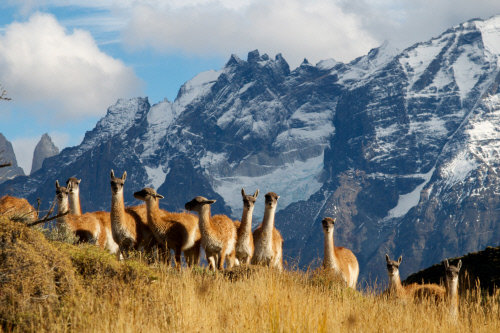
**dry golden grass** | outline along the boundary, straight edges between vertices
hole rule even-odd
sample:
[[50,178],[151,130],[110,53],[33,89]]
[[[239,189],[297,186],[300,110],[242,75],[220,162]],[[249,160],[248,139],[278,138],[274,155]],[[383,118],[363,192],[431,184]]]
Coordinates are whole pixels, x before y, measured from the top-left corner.
[[[467,332],[500,332],[499,293],[495,296],[468,295],[461,298],[459,319],[449,318],[446,307],[429,303],[417,304],[384,298],[369,292],[361,292],[347,289],[327,274],[309,274],[298,271],[280,273],[260,267],[239,268],[227,273],[211,273],[202,268],[175,270],[164,267],[150,266],[134,259],[121,264],[112,256],[91,245],[77,246],[59,243],[48,244],[69,260],[77,280],[75,291],[60,297],[58,303],[40,304],[39,300],[33,305],[36,310],[10,326],[2,324],[4,330],[22,331],[79,332],[317,332],[446,332],[450,331]],[[4,302],[0,304],[1,321],[6,319],[5,311],[15,311]],[[37,307],[45,311],[36,311]]]

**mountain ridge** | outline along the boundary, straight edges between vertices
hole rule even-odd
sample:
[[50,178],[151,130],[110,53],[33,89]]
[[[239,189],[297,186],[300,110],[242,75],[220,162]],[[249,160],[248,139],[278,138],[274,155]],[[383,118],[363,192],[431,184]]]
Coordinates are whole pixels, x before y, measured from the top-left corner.
[[[109,170],[128,173],[125,198],[126,204],[138,204],[130,193],[145,186],[153,186],[166,197],[161,208],[177,211],[194,196],[203,195],[217,200],[213,210],[238,219],[241,215],[241,186],[250,192],[258,188],[262,193],[273,191],[280,195],[276,224],[285,239],[285,257],[305,267],[322,254],[322,234],[319,222],[325,215],[337,217],[336,244],[351,248],[358,257],[363,278],[385,276],[384,253],[389,252],[415,258],[401,270],[402,276],[444,258],[484,248],[500,238],[500,228],[494,222],[498,220],[500,181],[496,173],[496,157],[500,156],[499,129],[500,96],[498,92],[500,48],[494,42],[500,39],[500,15],[487,20],[472,20],[448,29],[439,36],[397,52],[385,44],[346,64],[331,60],[312,65],[307,60],[292,71],[280,53],[273,58],[256,50],[249,52],[246,62],[233,54],[222,69],[200,73],[182,86],[174,102],[167,100],[151,105],[147,97],[118,101],[85,137],[79,146],[64,149],[59,155],[47,159],[37,176],[15,179],[0,185],[0,192],[15,194],[34,200],[40,196],[47,202],[53,197],[53,182],[75,176],[82,179],[81,189],[83,210],[109,209]],[[255,211],[256,224],[262,216],[263,203],[258,201]]]

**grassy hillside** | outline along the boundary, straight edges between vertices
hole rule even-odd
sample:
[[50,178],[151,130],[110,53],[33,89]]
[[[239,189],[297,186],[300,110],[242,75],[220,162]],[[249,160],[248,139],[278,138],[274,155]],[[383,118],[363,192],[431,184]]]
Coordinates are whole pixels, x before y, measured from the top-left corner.
[[215,274],[200,268],[178,271],[162,266],[148,265],[136,259],[118,263],[114,257],[91,245],[75,245],[47,240],[39,231],[30,229],[19,223],[0,217],[0,329],[6,331],[32,331],[149,332],[321,332],[352,331],[357,332],[386,331],[439,332],[443,331],[482,332],[500,331],[499,294],[485,297],[475,293],[462,295],[459,319],[449,318],[446,306],[427,303],[419,304],[388,299],[373,294],[346,289],[328,274],[287,271],[280,273],[260,267],[253,267]]
[[[470,253],[461,257],[453,258],[449,259],[450,264],[456,264],[460,258],[462,261],[462,268],[459,277],[460,285],[462,289],[470,289],[480,285],[481,290],[485,290],[492,294],[500,288],[500,247],[487,247],[484,251]],[[404,283],[420,283],[423,281],[426,283],[440,283],[444,278],[444,268],[442,262],[408,276]]]

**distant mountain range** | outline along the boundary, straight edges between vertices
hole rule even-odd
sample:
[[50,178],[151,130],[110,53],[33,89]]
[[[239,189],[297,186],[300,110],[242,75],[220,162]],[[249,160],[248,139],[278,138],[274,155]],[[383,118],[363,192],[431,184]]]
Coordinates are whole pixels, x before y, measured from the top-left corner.
[[[11,142],[6,139],[4,135],[0,132],[0,164],[11,163],[11,166],[0,169],[0,184],[6,181],[25,174],[22,168],[18,166],[16,156]],[[50,136],[45,132],[37,144],[33,154],[31,173],[32,174],[42,167],[42,163],[46,158],[54,156],[59,153],[59,149],[54,144]]]
[[[306,60],[293,71],[281,55],[272,58],[257,51],[250,52],[246,61],[233,55],[221,70],[201,73],[181,87],[174,102],[166,100],[151,106],[146,97],[118,101],[76,147],[66,148],[56,156],[46,159],[41,168],[29,177],[17,177],[0,185],[0,192],[26,197],[33,202],[39,196],[47,207],[54,196],[54,180],[62,182],[73,175],[80,178],[83,211],[110,209],[109,173],[112,168],[119,174],[126,170],[125,199],[128,204],[138,204],[131,193],[145,186],[153,186],[166,198],[160,202],[163,208],[178,211],[195,195],[218,199],[212,211],[240,218],[242,209],[240,188],[252,192],[259,187],[261,194],[272,190],[280,195],[276,224],[283,234],[285,260],[304,267],[323,254],[323,237],[319,221],[325,216],[337,217],[335,240],[337,245],[351,248],[360,261],[361,277],[386,279],[385,252],[394,257],[404,254],[405,260],[402,276],[450,257],[500,244],[500,180],[498,173],[500,150],[500,66],[500,15],[486,20],[475,19],[451,28],[435,38],[396,52],[386,44],[347,64],[325,59],[314,66]],[[263,198],[258,198],[254,221],[259,222],[263,212]]]

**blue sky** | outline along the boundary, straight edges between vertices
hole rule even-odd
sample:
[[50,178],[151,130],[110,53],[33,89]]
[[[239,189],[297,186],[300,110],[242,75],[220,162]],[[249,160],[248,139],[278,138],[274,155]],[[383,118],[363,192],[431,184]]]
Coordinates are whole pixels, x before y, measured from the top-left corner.
[[281,52],[293,69],[306,57],[311,63],[330,58],[346,62],[364,54],[386,41],[393,47],[401,49],[439,34],[449,27],[475,17],[486,18],[500,13],[500,1],[443,0],[439,1],[411,0],[162,0],[1,0],[0,5],[0,83],[13,100],[0,102],[0,131],[13,143],[19,165],[29,172],[34,147],[43,133],[49,133],[60,149],[80,143],[86,131],[91,130],[106,111],[119,98],[148,96],[152,105],[166,98],[173,100],[182,84],[200,72],[222,68],[233,52],[245,60],[247,52],[256,49],[271,56]]

